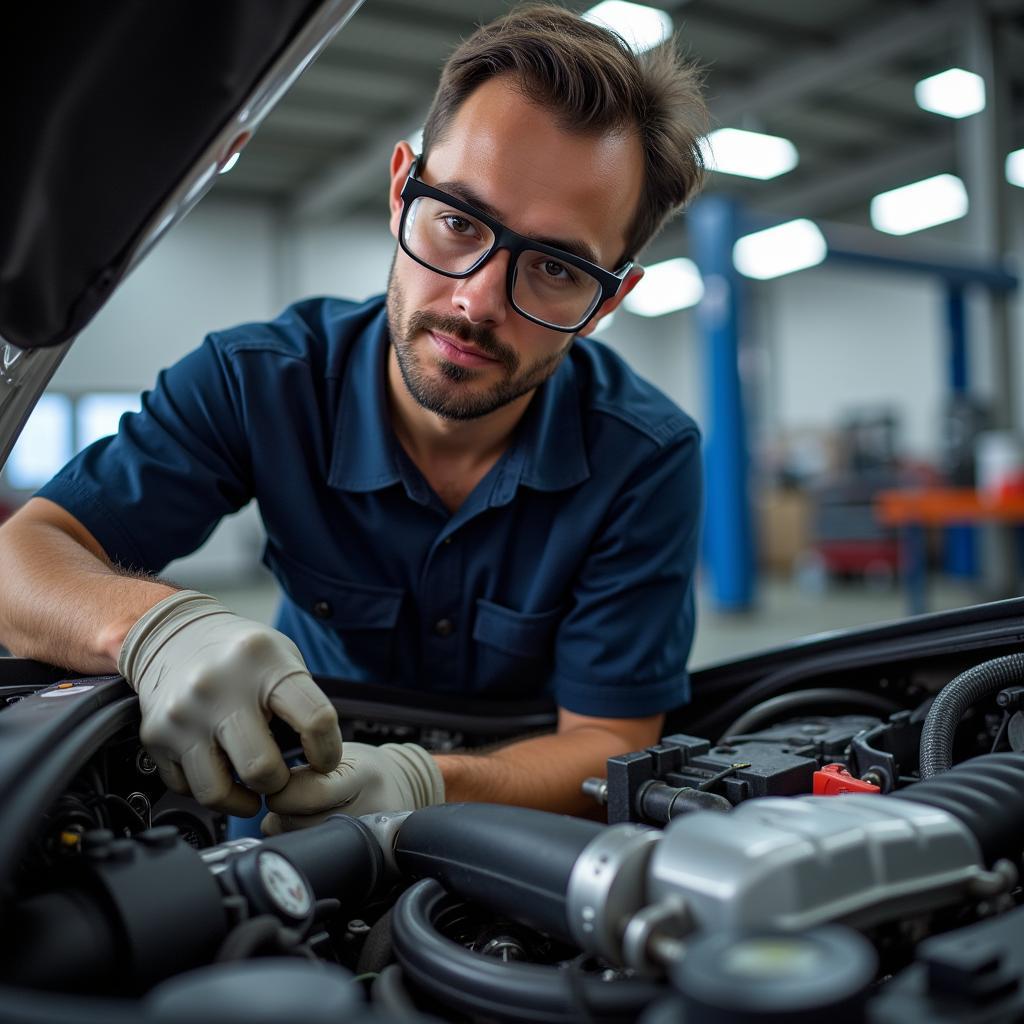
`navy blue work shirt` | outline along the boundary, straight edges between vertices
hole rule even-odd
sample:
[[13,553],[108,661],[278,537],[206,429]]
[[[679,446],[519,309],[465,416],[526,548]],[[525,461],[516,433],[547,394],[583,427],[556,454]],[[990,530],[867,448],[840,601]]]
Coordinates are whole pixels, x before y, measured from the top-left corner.
[[313,674],[429,691],[510,697],[550,693],[559,705],[581,715],[636,718],[667,710],[688,699],[687,658],[695,625],[692,589],[700,503],[699,435],[694,422],[600,342],[578,338],[554,375],[537,390],[506,451],[454,514],[448,511],[398,443],[390,426],[385,386],[389,335],[383,297],[360,304],[316,298],[292,306],[273,322],[250,324],[209,335],[202,346],[159,375],[156,387],[144,395],[141,412],[123,417],[118,434],[87,447],[38,493],[66,508],[91,531],[113,561],[152,573],[201,545],[222,517],[256,499],[268,536],[263,558],[284,591],[276,626],[296,642]]

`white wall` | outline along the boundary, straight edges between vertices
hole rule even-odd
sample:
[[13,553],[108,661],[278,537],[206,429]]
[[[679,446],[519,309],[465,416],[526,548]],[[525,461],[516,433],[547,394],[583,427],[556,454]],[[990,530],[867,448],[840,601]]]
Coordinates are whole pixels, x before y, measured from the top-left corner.
[[704,417],[704,390],[700,344],[694,310],[685,310],[655,318],[643,318],[620,309],[614,315],[610,324],[599,324],[594,336],[610,344],[639,373],[662,390],[700,423]]
[[315,295],[333,295],[359,301],[385,290],[388,272],[396,244],[388,230],[386,208],[382,207],[381,215],[374,217],[362,216],[327,225],[296,224],[292,226],[285,243],[286,261],[286,285],[293,298]]
[[275,214],[263,204],[220,200],[211,195],[157,245],[75,342],[51,383],[54,389],[140,390],[153,384],[157,372],[197,346],[208,331],[248,320],[264,319],[275,314],[282,303],[277,291],[277,239]]
[[845,414],[858,407],[895,406],[901,418],[903,442],[910,453],[926,458],[938,455],[940,403],[944,395],[947,361],[944,331],[944,292],[934,280],[892,272],[855,270],[837,265],[824,265],[759,287],[765,315],[759,334],[776,388],[772,404],[778,430],[811,427],[824,428],[838,423]]
[[[828,262],[819,267],[765,283],[749,283],[745,295],[741,360],[753,452],[765,439],[796,430],[829,430],[856,407],[891,405],[899,411],[904,449],[913,457],[934,461],[940,454],[942,408],[948,395],[948,345],[944,285],[933,277],[883,269],[875,270]],[[608,329],[597,332],[708,429],[704,353],[692,310],[647,320],[619,312]],[[993,360],[977,288],[968,292],[969,369],[972,394],[989,399],[995,391]],[[1010,322],[1015,376],[1017,430],[1024,430],[1024,287],[1011,300]],[[1024,274],[1024,190],[1012,189],[1010,206],[1012,247],[1018,272]],[[917,236],[926,247],[930,237],[953,244],[963,235],[962,225],[951,224]]]
[[[209,197],[161,241],[75,342],[50,384],[52,391],[113,390],[139,392],[152,386],[159,371],[199,345],[207,332],[239,322],[272,318],[283,304],[278,287],[278,235],[276,214],[267,205]],[[203,587],[260,573],[258,558],[262,547],[262,532],[254,505],[225,520],[199,553],[170,564],[164,574],[180,583]]]

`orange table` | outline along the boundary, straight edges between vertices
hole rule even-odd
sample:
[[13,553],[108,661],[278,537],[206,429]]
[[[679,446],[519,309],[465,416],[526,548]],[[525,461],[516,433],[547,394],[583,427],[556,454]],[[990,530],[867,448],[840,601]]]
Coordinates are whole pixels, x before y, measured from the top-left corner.
[[1009,526],[1024,524],[1024,494],[1010,494],[997,497],[968,488],[916,488],[881,491],[875,496],[874,507],[876,516],[881,523],[901,529],[902,563],[908,586],[909,608],[912,615],[925,611],[925,582],[926,562],[923,530],[927,526],[946,526],[988,523]]

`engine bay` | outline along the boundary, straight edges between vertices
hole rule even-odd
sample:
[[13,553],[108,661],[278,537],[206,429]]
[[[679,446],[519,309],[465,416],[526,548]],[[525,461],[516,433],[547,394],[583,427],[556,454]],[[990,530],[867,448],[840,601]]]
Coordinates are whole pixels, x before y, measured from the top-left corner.
[[[225,819],[165,790],[138,737],[138,702],[121,677],[66,678],[45,666],[5,659],[0,722],[4,800],[0,847],[4,923],[0,1015],[4,1021],[345,1020],[744,1022],[751,1021],[1013,1021],[1024,1015],[1024,914],[1020,876],[1024,829],[1024,655],[1018,655],[1021,618],[1006,608],[985,620],[975,611],[933,616],[915,629],[861,631],[695,674],[695,703],[672,716],[658,745],[609,759],[606,777],[586,780],[597,821],[488,804],[445,804],[409,813],[333,817],[321,826],[268,839],[227,837]],[[435,750],[468,749],[551,727],[550,708],[410,707],[407,700],[322,680],[345,722],[346,738],[374,742],[411,738]]]

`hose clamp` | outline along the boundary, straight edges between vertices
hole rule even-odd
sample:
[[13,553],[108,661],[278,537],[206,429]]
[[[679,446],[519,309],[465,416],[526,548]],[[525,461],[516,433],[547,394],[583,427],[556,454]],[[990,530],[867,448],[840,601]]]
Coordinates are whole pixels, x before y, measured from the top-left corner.
[[623,964],[622,939],[627,923],[646,904],[647,870],[655,845],[661,840],[662,831],[628,823],[608,827],[587,844],[574,864],[567,889],[566,908],[569,927],[576,942],[583,948],[617,964]]

